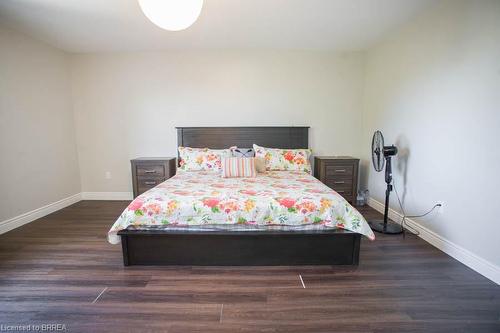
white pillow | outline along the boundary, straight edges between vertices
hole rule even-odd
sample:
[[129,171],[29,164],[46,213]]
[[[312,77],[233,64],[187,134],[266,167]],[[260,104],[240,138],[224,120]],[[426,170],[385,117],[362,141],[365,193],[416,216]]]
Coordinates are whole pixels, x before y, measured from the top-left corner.
[[243,157],[248,158],[255,157],[255,153],[253,149],[254,148],[248,148],[232,147],[231,149],[233,158],[234,157]]

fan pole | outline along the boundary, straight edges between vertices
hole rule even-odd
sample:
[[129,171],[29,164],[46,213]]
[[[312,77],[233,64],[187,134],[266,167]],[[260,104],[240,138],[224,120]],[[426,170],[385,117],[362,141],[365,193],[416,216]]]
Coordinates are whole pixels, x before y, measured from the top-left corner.
[[383,233],[387,232],[388,219],[388,215],[389,201],[390,193],[393,189],[391,184],[392,180],[392,167],[391,158],[392,157],[388,156],[386,157],[386,161],[385,180],[387,185],[386,192],[385,202],[384,215],[384,222]]
[[392,191],[393,187],[391,183],[392,181],[392,173],[391,156],[385,156],[386,160],[385,179],[387,185],[386,192],[385,202],[384,217],[383,221],[377,220],[368,222],[372,229],[378,232],[386,234],[400,234],[403,230],[401,226],[395,223],[390,222],[388,219],[388,215],[390,192]]

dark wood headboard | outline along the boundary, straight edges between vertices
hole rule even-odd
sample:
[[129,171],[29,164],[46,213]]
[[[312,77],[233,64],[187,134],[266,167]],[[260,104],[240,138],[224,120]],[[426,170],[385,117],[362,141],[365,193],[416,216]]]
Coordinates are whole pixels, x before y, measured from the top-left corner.
[[251,148],[254,143],[260,146],[285,149],[288,148],[292,149],[309,148],[308,141],[308,131],[309,127],[177,127],[178,146],[201,148],[223,149],[232,146],[237,146],[243,148]]

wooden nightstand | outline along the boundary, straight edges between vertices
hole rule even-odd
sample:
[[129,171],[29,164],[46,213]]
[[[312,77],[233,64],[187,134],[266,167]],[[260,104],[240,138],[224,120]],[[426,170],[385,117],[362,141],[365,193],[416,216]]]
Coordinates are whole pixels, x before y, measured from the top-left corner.
[[176,158],[170,157],[146,157],[142,158],[138,158],[131,160],[133,190],[134,198],[164,181],[175,175],[176,169]]
[[347,156],[315,156],[314,176],[341,195],[348,201],[353,204],[355,204],[357,195],[359,159]]

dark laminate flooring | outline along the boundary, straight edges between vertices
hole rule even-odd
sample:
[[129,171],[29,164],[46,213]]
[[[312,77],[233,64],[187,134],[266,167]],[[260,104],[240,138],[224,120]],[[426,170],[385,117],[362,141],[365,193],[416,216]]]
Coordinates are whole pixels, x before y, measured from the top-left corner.
[[[360,267],[303,266],[291,267],[122,267],[121,247],[108,244],[105,238],[107,231],[127,203],[106,201],[83,201],[0,236],[0,325],[64,324],[68,332],[288,332],[500,332],[500,287],[415,236],[386,236],[377,234],[377,241],[362,240]],[[369,208],[359,208],[367,218],[379,214]]]

